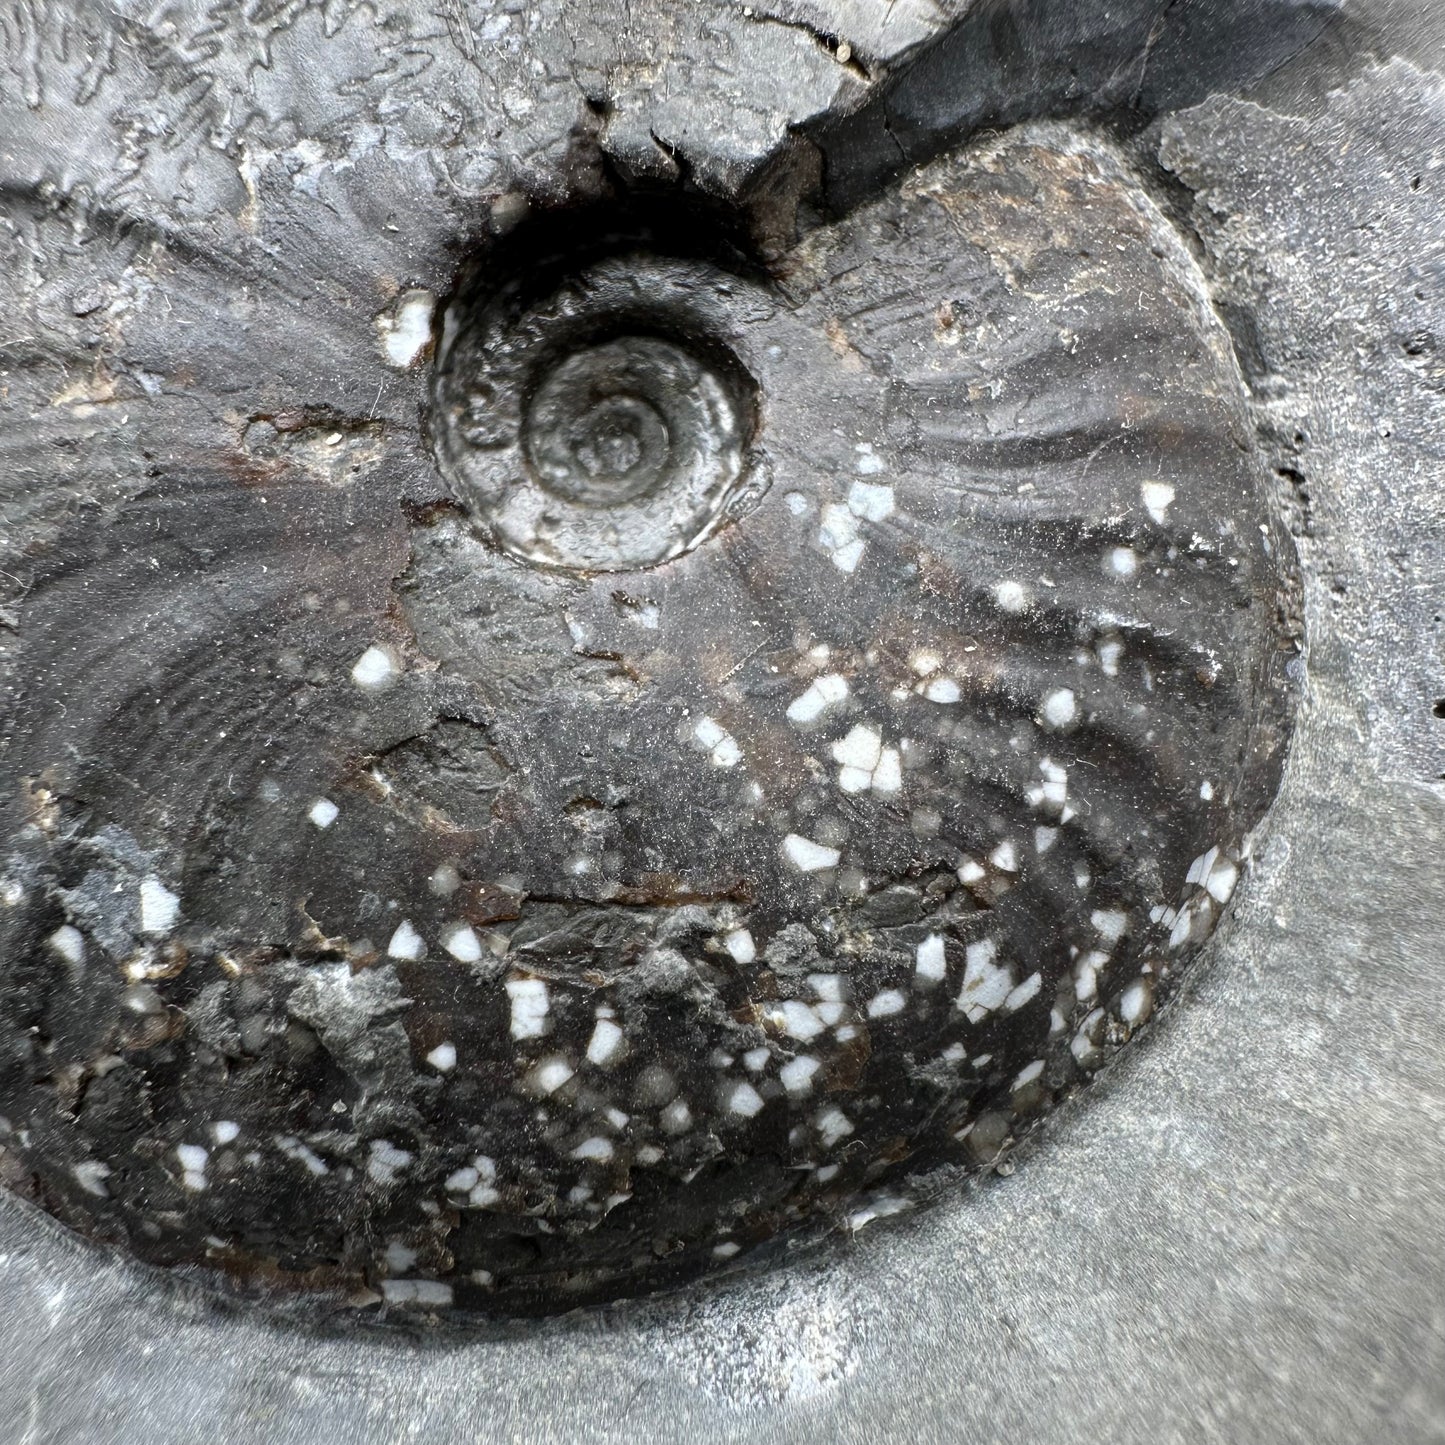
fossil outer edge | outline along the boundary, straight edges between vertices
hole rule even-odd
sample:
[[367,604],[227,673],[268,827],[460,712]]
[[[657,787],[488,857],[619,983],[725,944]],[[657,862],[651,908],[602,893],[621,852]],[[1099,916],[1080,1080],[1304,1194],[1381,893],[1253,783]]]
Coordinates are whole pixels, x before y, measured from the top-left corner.
[[[766,492],[676,560],[635,573],[542,570],[497,550],[435,468],[421,421],[377,420],[368,393],[400,370],[424,415],[436,259],[372,313],[299,311],[292,300],[342,262],[298,244],[221,257],[82,216],[93,245],[124,249],[129,266],[89,308],[83,249],[65,280],[86,327],[125,323],[122,352],[91,376],[32,415],[27,445],[78,452],[100,426],[125,428],[137,470],[120,503],[104,478],[40,553],[20,613],[22,697],[10,720],[0,936],[0,1108],[7,1179],[73,1225],[161,1263],[206,1263],[240,1280],[331,1289],[360,1302],[541,1310],[646,1289],[721,1263],[793,1226],[897,1206],[911,1170],[987,1163],[1146,1020],[1227,903],[1279,773],[1295,627],[1287,547],[1266,508],[1233,356],[1188,253],[1113,150],[1062,128],[1039,126],[937,162],[786,255],[766,293],[719,337],[756,384]],[[41,231],[78,224],[37,201],[26,223]]]

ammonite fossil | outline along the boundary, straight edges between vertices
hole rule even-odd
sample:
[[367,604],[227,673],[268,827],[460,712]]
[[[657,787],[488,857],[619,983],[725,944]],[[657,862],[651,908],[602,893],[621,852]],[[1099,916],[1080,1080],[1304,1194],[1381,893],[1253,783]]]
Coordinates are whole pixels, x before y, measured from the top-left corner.
[[[893,1209],[921,1172],[986,1165],[1147,1021],[1228,903],[1281,766],[1295,638],[1288,543],[1268,507],[1232,347],[1186,245],[1110,141],[1073,127],[1029,124],[931,162],[848,214],[761,247],[744,217],[699,204],[684,185],[595,183],[583,204],[492,204],[490,231],[461,189],[427,211],[402,208],[375,166],[317,172],[302,147],[255,156],[249,191],[205,236],[45,191],[6,196],[4,289],[29,341],[11,351],[5,466],[27,481],[13,630],[0,866],[0,1135],[6,1180],[64,1220],[143,1257],[364,1304],[549,1311],[680,1280],[796,1228]],[[353,249],[322,245],[311,215],[344,215]],[[25,257],[42,244],[66,265],[31,275]]]

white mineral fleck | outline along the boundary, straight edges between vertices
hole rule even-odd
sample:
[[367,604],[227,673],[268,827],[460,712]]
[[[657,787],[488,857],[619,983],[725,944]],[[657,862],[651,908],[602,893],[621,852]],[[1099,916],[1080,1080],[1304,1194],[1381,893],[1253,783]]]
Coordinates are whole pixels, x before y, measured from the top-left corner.
[[397,672],[396,664],[390,650],[380,645],[371,645],[358,657],[351,670],[351,677],[356,685],[366,691],[379,691],[385,689],[393,680]]
[[867,1011],[869,1018],[882,1018],[894,1015],[902,1011],[906,1005],[906,996],[898,989],[887,989],[879,992],[868,1002]]
[[505,983],[511,1006],[510,1032],[515,1039],[539,1037],[546,1033],[550,1005],[547,985],[544,980],[536,978],[510,978]]
[[308,812],[309,819],[316,827],[323,830],[330,827],[334,822],[339,814],[339,808],[334,802],[325,798],[318,798],[312,804]]
[[399,369],[410,368],[431,341],[431,330],[435,299],[431,292],[421,289],[413,289],[402,294],[392,309],[378,318],[376,324],[388,363]]
[[942,981],[946,975],[946,957],[943,937],[937,934],[929,934],[918,946],[916,952],[916,973],[922,979],[931,983]]
[[744,1080],[733,1083],[726,1096],[726,1106],[730,1112],[745,1118],[753,1118],[764,1108],[764,1100],[751,1083]]
[[621,1051],[624,1040],[624,1033],[620,1026],[610,1019],[600,1018],[596,1022],[585,1054],[590,1062],[598,1066],[605,1066],[617,1057]]
[[179,916],[180,901],[177,895],[171,891],[156,877],[148,876],[140,883],[140,928],[142,933],[156,935],[168,933],[174,928]]
[[821,844],[797,834],[788,834],[782,842],[782,851],[788,862],[799,871],[807,873],[817,872],[835,867],[841,856],[839,850]]
[[756,956],[755,943],[749,930],[745,928],[736,928],[724,936],[723,943],[727,951],[736,962],[743,965],[753,962]]
[[1043,700],[1040,709],[1040,716],[1043,722],[1051,728],[1060,729],[1067,727],[1076,719],[1077,711],[1075,695],[1071,689],[1061,688],[1048,693]]
[[406,961],[418,961],[424,957],[426,950],[424,940],[409,921],[403,920],[393,933],[387,947],[387,956]]
[[55,951],[70,964],[77,966],[83,963],[85,951],[83,934],[71,925],[67,924],[59,927],[49,937],[48,942]]
[[779,1071],[779,1079],[790,1094],[803,1095],[810,1093],[812,1088],[812,1080],[821,1065],[817,1059],[807,1055],[799,1055],[782,1066]]
[[456,923],[442,935],[442,943],[445,950],[460,962],[469,963],[480,961],[483,956],[483,950],[480,940],[472,928],[464,923]]
[[1166,522],[1168,509],[1175,499],[1176,492],[1174,486],[1155,480],[1142,482],[1141,489],[1142,500],[1152,519],[1161,526]]

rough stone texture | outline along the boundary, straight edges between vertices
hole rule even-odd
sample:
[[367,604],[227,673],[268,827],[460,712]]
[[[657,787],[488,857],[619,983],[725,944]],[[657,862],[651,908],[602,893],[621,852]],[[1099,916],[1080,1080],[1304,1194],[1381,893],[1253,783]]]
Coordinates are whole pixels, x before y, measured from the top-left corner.
[[[1053,1119],[1046,1144],[1013,1175],[904,1225],[871,1228],[838,1253],[761,1280],[447,1350],[389,1340],[311,1339],[233,1315],[80,1246],[21,1206],[6,1204],[6,1369],[0,1411],[15,1440],[308,1440],[343,1433],[359,1439],[627,1439],[654,1434],[699,1441],[1039,1439],[1429,1441],[1445,1438],[1441,1153],[1445,1135],[1445,1086],[1434,1041],[1442,1003],[1438,762],[1428,734],[1377,723],[1406,713],[1390,678],[1419,676],[1439,631],[1407,636],[1399,674],[1369,655],[1376,603],[1413,538],[1397,507],[1439,517],[1439,473],[1416,443],[1383,500],[1362,463],[1331,465],[1338,439],[1331,428],[1311,439],[1317,537],[1304,543],[1312,647],[1309,701],[1265,858],[1193,996],[1078,1106]],[[1300,127],[1275,115],[1236,112],[1240,134],[1220,132],[1213,107],[1170,130],[1167,160],[1204,184],[1260,252],[1235,261],[1268,274],[1278,226],[1338,225],[1353,243],[1307,268],[1281,268],[1260,350],[1265,373],[1288,378],[1303,355],[1318,381],[1292,401],[1302,421],[1374,398],[1397,422],[1430,415],[1421,375],[1338,351],[1327,369],[1304,354],[1334,332],[1329,276],[1364,271],[1371,295],[1409,304],[1422,250],[1393,254],[1394,223],[1351,231],[1350,215],[1373,215],[1392,190],[1364,140],[1398,109],[1402,87],[1426,99],[1391,158],[1438,164],[1444,110],[1435,78],[1367,70],[1328,108],[1327,125],[1351,115],[1351,146],[1321,144],[1298,161],[1301,192],[1277,193],[1268,225],[1246,162],[1268,170]],[[1412,563],[1439,590],[1441,558],[1420,549]],[[1342,599],[1329,588],[1337,562],[1359,581]],[[1415,27],[1416,60],[1438,64],[1440,49]]]
[[981,0],[965,9],[958,23],[919,51],[894,77],[884,78],[860,106],[830,111],[804,126],[823,154],[826,195],[834,207],[846,208],[864,198],[901,167],[928,158],[964,134],[1040,115],[1112,116],[1132,123],[1200,100],[1212,91],[1229,91],[1275,69],[1319,36],[1340,13],[1340,0],[1212,0],[1162,4],[1160,0],[1120,0],[1108,5],[1062,3],[1058,0]]

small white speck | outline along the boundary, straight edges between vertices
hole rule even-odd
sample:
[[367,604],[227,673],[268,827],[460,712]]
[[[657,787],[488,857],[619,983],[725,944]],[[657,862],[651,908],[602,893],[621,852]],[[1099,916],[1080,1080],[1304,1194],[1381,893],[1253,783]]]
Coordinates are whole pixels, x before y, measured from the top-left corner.
[[694,736],[705,749],[710,750],[728,734],[711,716],[703,716],[696,723],[694,727]]
[[376,323],[387,361],[397,369],[406,369],[416,361],[430,342],[435,298],[428,290],[415,289],[403,293],[392,310],[378,318]]
[[1122,578],[1132,577],[1136,573],[1138,566],[1138,558],[1133,549],[1123,546],[1110,549],[1105,558],[1105,570],[1115,576]]
[[447,863],[439,866],[428,879],[429,890],[439,896],[449,896],[460,887],[461,879],[459,872],[454,865]]
[[1099,972],[1110,963],[1110,954],[1100,950],[1092,950],[1078,959],[1073,970],[1076,997],[1079,1002],[1092,1002],[1097,994],[1097,981]]
[[1128,913],[1116,910],[1096,910],[1091,915],[1090,922],[1106,945],[1112,947],[1122,938],[1128,926]]
[[384,1187],[393,1184],[400,1173],[414,1158],[410,1152],[397,1147],[387,1140],[381,1139],[371,1141],[366,1174],[376,1183]]
[[339,808],[334,802],[325,798],[318,798],[312,804],[308,812],[309,819],[319,829],[327,829],[334,823],[339,814]]
[[912,1202],[900,1196],[879,1195],[874,1197],[847,1215],[847,1223],[850,1230],[855,1234],[876,1219],[884,1218],[905,1212],[912,1208]]
[[380,1289],[386,1304],[397,1305],[412,1304],[435,1308],[443,1308],[451,1306],[453,1299],[452,1287],[442,1282],[424,1279],[398,1279],[388,1278],[380,1281]]
[[622,1028],[610,1019],[602,1018],[596,1021],[585,1055],[591,1063],[600,1067],[608,1064],[620,1055],[624,1041],[624,1034]]
[[448,953],[460,962],[469,963],[480,961],[483,956],[483,951],[481,943],[473,929],[465,923],[456,923],[442,935],[442,945]]
[[1012,1013],[1023,1007],[1039,993],[1042,982],[1042,974],[1036,971],[1016,987],[1011,990],[1004,1001],[1003,1007],[1005,1012]]
[[387,953],[389,957],[406,961],[418,961],[424,957],[426,949],[423,939],[409,921],[403,920],[393,933],[388,944]]
[[191,1173],[204,1173],[208,1163],[209,1151],[202,1146],[190,1144],[177,1145],[175,1151],[184,1171]]
[[820,1066],[819,1059],[806,1055],[799,1055],[782,1066],[779,1071],[779,1078],[785,1088],[790,1094],[801,1095],[809,1094],[812,1089],[812,1080]]
[[823,509],[818,536],[819,543],[840,570],[849,573],[855,571],[864,549],[864,541],[858,534],[858,520],[846,505],[830,504]]
[[986,878],[987,874],[983,866],[975,859],[967,858],[958,866],[957,873],[960,881],[967,885],[975,884]]
[[993,849],[989,856],[989,861],[998,869],[1005,872],[1016,872],[1018,867],[1016,850],[1011,840],[1004,840]]
[[1214,788],[1210,781],[1206,780],[1201,783],[1199,794],[1200,798],[1205,801],[1212,801],[1214,796]]
[[[892,486],[861,481],[855,481],[850,488],[848,499],[849,510],[860,519],[876,522],[884,519],[893,513],[895,506],[895,494]],[[881,463],[877,470],[882,470]]]
[[414,1265],[418,1257],[418,1251],[397,1240],[389,1242],[383,1256],[388,1270],[392,1274],[401,1274]]
[[180,901],[177,895],[169,890],[157,877],[149,876],[142,880],[139,891],[140,899],[140,928],[142,933],[155,935],[168,933],[174,928],[179,916]]
[[733,737],[729,735],[723,738],[713,750],[711,756],[711,760],[714,765],[721,768],[729,768],[735,766],[741,759],[743,753]]
[[745,1118],[755,1117],[764,1107],[764,1100],[751,1083],[744,1080],[733,1084],[726,1096],[726,1106],[730,1112]]
[[282,1153],[303,1164],[310,1173],[319,1177],[329,1173],[329,1166],[312,1150],[300,1140],[293,1136],[276,1136],[275,1143]]
[[[857,454],[855,465],[858,472],[862,475],[878,475],[885,471],[886,467],[882,458],[877,455],[871,443],[860,443],[854,448]],[[843,47],[839,46],[840,53]]]
[[890,989],[881,991],[870,1000],[867,1006],[867,1013],[870,1018],[885,1018],[899,1013],[906,1007],[906,997],[900,990]]
[[147,1015],[163,1014],[165,1006],[161,996],[150,983],[137,982],[131,984],[123,990],[121,996],[125,1007],[138,1014]]
[[397,668],[394,658],[389,650],[379,645],[371,645],[363,652],[353,665],[350,675],[356,685],[366,691],[380,691],[389,686],[396,676]]
[[615,1151],[612,1141],[603,1136],[593,1136],[584,1141],[571,1152],[571,1158],[580,1161],[606,1162],[612,1158]]
[[1211,869],[1205,885],[1208,893],[1220,904],[1226,903],[1232,895],[1238,879],[1238,870],[1236,865],[1226,858],[1220,858]]
[[741,1246],[732,1240],[714,1245],[712,1252],[714,1257],[723,1260],[732,1258],[740,1252]]
[[756,956],[756,947],[750,931],[744,927],[733,930],[723,937],[723,945],[735,962],[744,965],[752,963]]
[[111,1172],[111,1168],[100,1160],[87,1160],[72,1167],[72,1173],[83,1190],[102,1199],[109,1196],[108,1186],[104,1182]]
[[1077,712],[1075,695],[1071,689],[1061,688],[1053,691],[1046,695],[1041,704],[1040,713],[1041,720],[1051,728],[1060,729],[1067,727],[1075,720]]
[[426,1062],[436,1071],[444,1073],[449,1072],[455,1067],[457,1060],[456,1046],[448,1041],[439,1044],[426,1054]]
[[510,978],[505,983],[511,1006],[511,1035],[516,1039],[539,1037],[546,1033],[550,1006],[547,986],[544,980],[533,978]]
[[849,691],[847,680],[841,674],[827,674],[814,680],[807,690],[792,702],[787,709],[787,718],[795,723],[804,724],[814,721],[828,709],[847,698]]
[[854,1126],[844,1113],[835,1107],[822,1110],[813,1120],[824,1148],[831,1148],[849,1135],[854,1132]]
[[685,1101],[679,1098],[672,1101],[661,1111],[660,1118],[661,1125],[666,1132],[673,1134],[683,1133],[690,1127],[692,1120],[691,1110]]
[[915,969],[918,976],[929,983],[941,982],[946,977],[946,958],[944,941],[941,935],[931,933],[917,946]]
[[1186,875],[1186,884],[1204,885],[1219,855],[1218,847],[1212,847],[1193,861]]
[[761,1046],[743,1053],[743,1062],[748,1071],[756,1073],[762,1071],[772,1057],[772,1052],[767,1046]]
[[799,871],[809,873],[831,869],[837,865],[841,856],[839,850],[823,845],[797,834],[788,834],[782,842],[782,851],[788,862]]
[[1044,1072],[1045,1064],[1043,1060],[1037,1060],[1024,1067],[1015,1078],[1012,1089],[1019,1090],[1038,1080]]
[[83,935],[73,926],[66,924],[56,929],[48,939],[50,946],[69,963],[77,966],[83,963],[85,952]]
[[1147,1018],[1152,1006],[1152,988],[1147,980],[1139,979],[1130,984],[1124,991],[1120,1000],[1120,1018],[1133,1027]]
[[924,688],[923,694],[928,700],[938,704],[952,704],[958,702],[961,696],[961,691],[957,682],[951,677],[932,678]]
[[890,796],[898,794],[902,788],[901,756],[898,748],[886,747],[881,750],[879,762],[872,775],[872,787],[874,792],[883,795]]
[[822,1033],[827,1025],[817,1010],[800,1000],[786,1000],[780,1005],[781,1025],[787,1034],[805,1043]]
[[871,775],[880,760],[882,747],[880,735],[875,729],[863,724],[856,724],[844,738],[832,744],[831,751],[835,760],[845,767],[859,770]]
[[1166,522],[1168,509],[1174,500],[1176,495],[1174,486],[1155,480],[1144,482],[1141,486],[1142,499],[1152,519],[1161,526]]
[[972,1023],[977,1023],[1004,1003],[1013,987],[1008,968],[996,965],[997,945],[991,938],[968,944],[965,951],[965,975],[956,1005]]
[[573,1076],[574,1070],[566,1060],[559,1057],[554,1057],[542,1061],[531,1072],[530,1079],[537,1090],[545,1094],[551,1094],[568,1082]]
[[994,590],[995,600],[1000,609],[1008,613],[1016,614],[1022,612],[1028,604],[1028,595],[1024,587],[1016,581],[1005,580],[998,583]]

